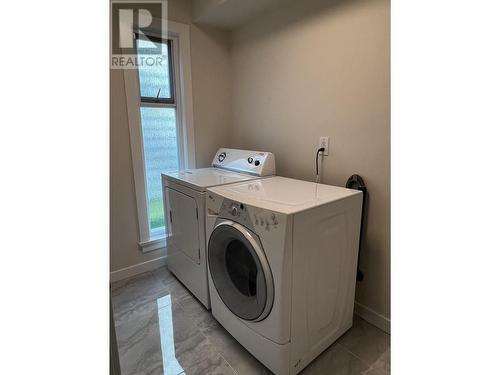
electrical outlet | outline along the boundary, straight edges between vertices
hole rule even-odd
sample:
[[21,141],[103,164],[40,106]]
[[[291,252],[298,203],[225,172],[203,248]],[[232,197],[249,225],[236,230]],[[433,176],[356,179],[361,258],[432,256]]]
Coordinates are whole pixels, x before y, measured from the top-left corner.
[[319,142],[319,148],[324,147],[325,150],[324,150],[322,154],[325,156],[328,156],[329,154],[329,137],[320,137]]

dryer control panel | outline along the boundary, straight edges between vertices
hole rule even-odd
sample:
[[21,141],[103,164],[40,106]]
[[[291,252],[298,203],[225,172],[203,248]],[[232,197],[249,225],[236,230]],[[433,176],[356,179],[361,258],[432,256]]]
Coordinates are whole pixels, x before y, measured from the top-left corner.
[[222,148],[220,148],[217,152],[213,159],[212,166],[237,172],[252,174],[258,176],[268,176],[275,175],[275,158],[273,153],[267,152],[245,150]]

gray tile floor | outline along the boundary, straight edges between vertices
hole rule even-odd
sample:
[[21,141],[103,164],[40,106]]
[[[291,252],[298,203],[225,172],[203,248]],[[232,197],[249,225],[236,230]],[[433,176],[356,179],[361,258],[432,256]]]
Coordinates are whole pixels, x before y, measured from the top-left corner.
[[[129,279],[112,284],[112,298],[122,375],[162,374],[167,375],[187,374],[191,375],[222,374],[269,374],[270,372],[225,331],[211,315],[164,266],[152,272],[147,272]],[[353,327],[309,365],[301,374],[357,375],[362,374],[377,375],[390,374],[390,336],[355,315]]]

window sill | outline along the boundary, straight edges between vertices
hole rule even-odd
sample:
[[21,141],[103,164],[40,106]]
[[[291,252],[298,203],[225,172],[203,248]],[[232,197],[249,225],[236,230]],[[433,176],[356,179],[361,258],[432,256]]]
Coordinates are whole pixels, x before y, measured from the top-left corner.
[[160,249],[166,247],[166,237],[167,236],[163,235],[162,236],[154,237],[148,241],[140,242],[139,245],[141,247],[142,253],[145,253]]

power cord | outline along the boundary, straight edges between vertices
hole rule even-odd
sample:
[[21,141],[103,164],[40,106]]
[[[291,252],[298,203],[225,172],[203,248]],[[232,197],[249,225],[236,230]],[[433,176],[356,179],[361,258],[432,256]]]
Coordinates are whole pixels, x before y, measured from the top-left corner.
[[318,183],[319,179],[319,167],[318,163],[319,155],[320,152],[324,152],[326,148],[322,147],[318,149],[316,155],[316,183]]

